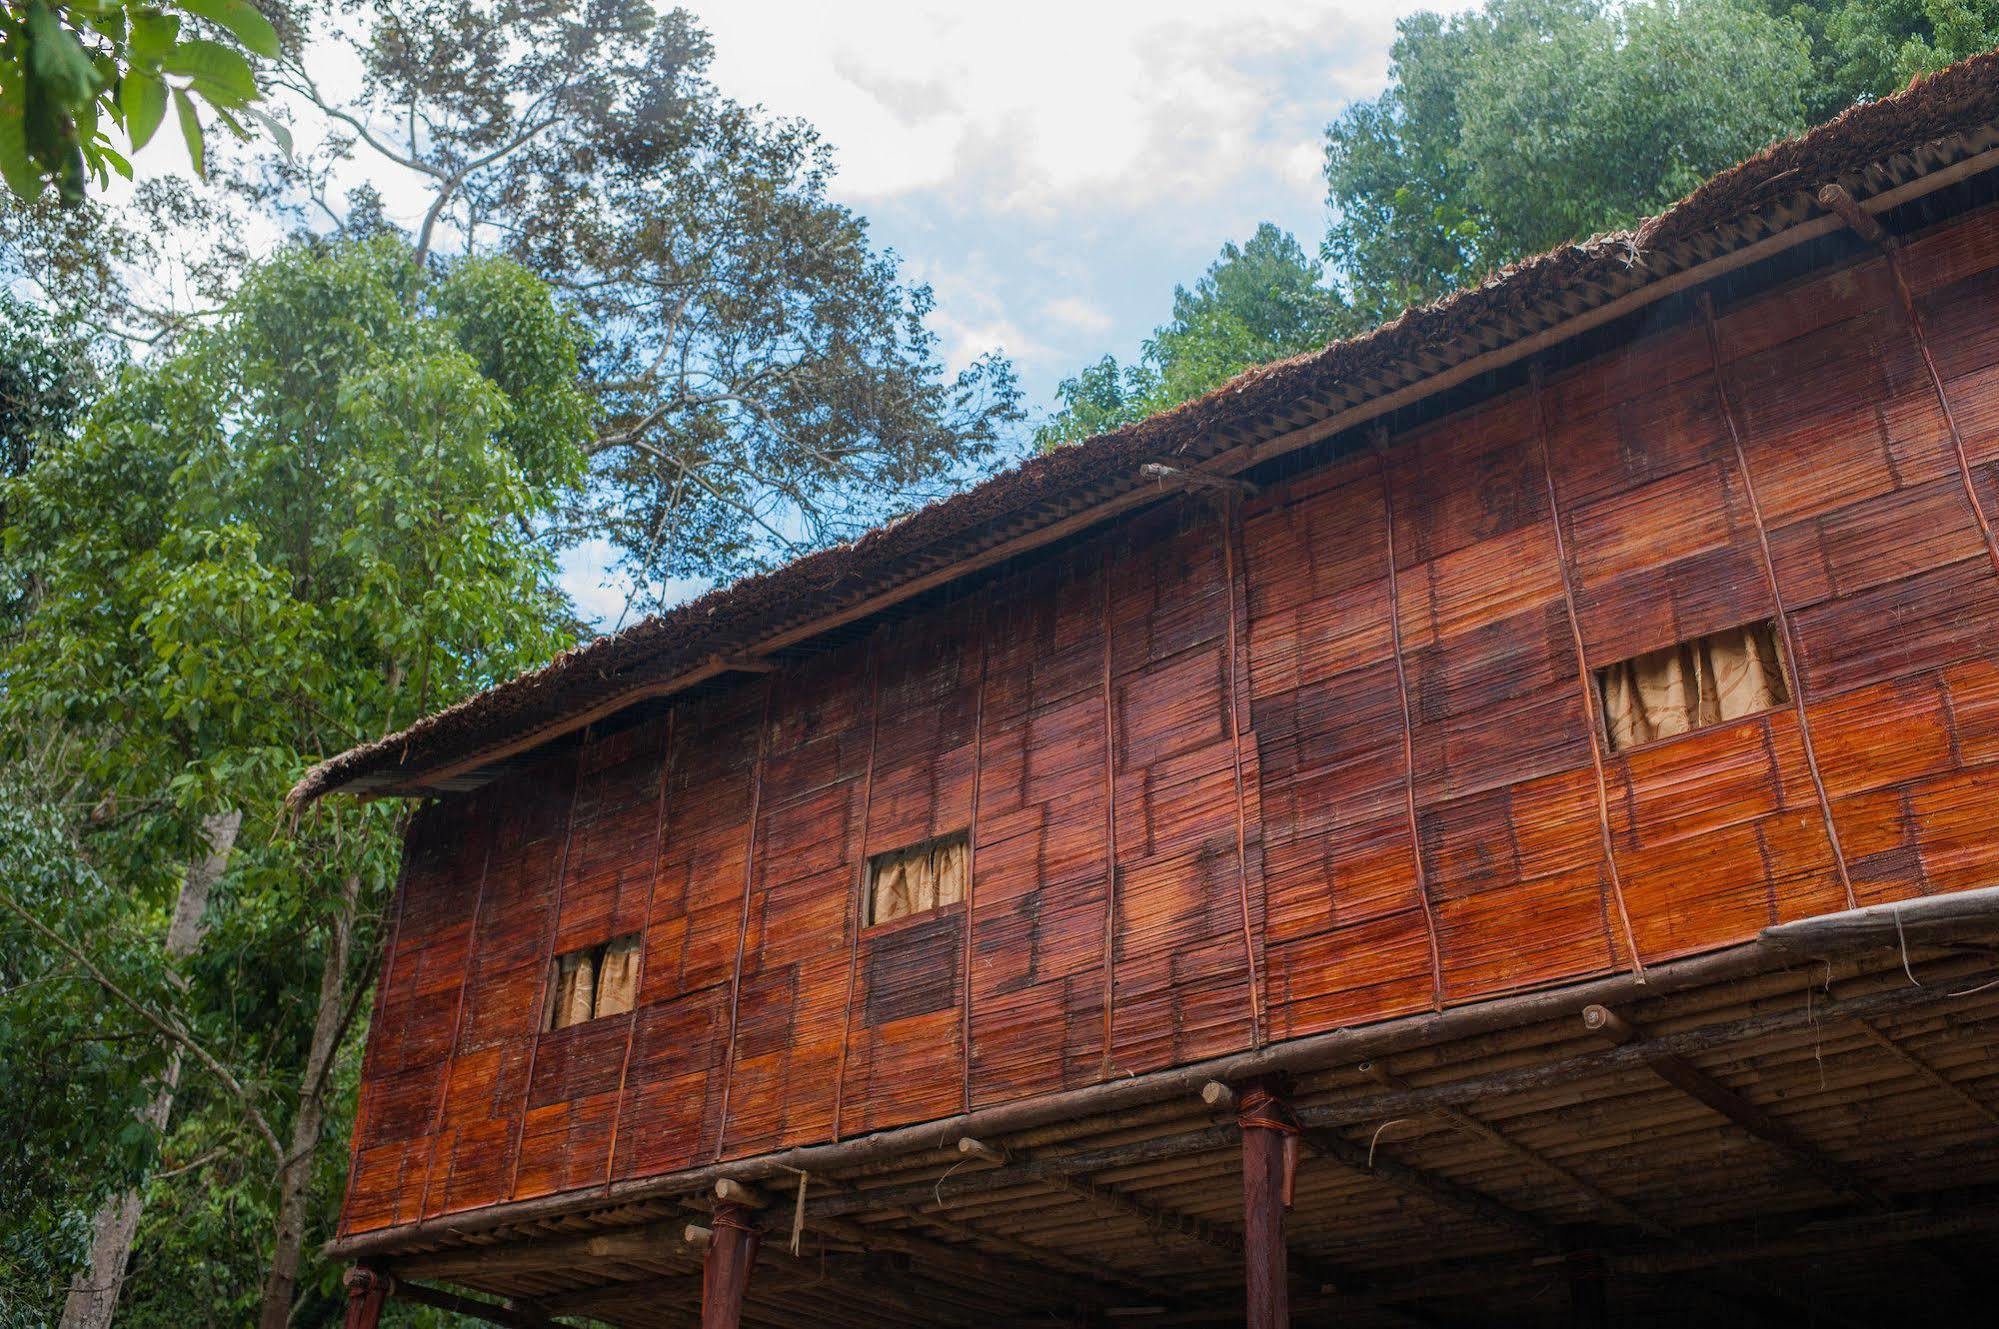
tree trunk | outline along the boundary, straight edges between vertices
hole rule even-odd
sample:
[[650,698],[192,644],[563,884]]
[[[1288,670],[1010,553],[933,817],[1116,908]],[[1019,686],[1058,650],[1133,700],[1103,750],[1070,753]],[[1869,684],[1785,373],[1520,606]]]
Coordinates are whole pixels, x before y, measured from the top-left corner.
[[360,879],[357,875],[346,878],[322,967],[316,1015],[288,1152],[280,1171],[278,1217],[275,1246],[264,1289],[259,1329],[284,1329],[289,1320],[302,1255],[305,1214],[312,1168],[324,1121],[326,1088],[343,1029],[347,969]]
[[[87,1267],[72,1284],[65,1301],[60,1329],[107,1329],[112,1320],[143,1205],[142,1191],[136,1186],[110,1198],[93,1219],[93,1238]],[[196,951],[203,935],[203,919],[211,890],[226,870],[240,826],[241,812],[228,811],[204,816],[201,829],[208,851],[187,865],[165,941],[165,952],[171,962],[183,961]],[[154,1132],[163,1133],[170,1117],[181,1066],[181,1050],[176,1046],[171,1052],[154,1097],[138,1116]]]

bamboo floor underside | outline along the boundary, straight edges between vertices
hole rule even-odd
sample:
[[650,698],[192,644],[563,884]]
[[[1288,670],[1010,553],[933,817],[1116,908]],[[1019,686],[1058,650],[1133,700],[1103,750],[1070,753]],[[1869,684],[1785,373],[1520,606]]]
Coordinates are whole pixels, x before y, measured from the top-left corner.
[[[1552,1021],[1403,1052],[1372,1068],[1339,1066],[1297,1078],[1294,1104],[1357,1152],[1333,1158],[1307,1141],[1288,1229],[1296,1324],[1572,1324],[1570,1249],[1600,1254],[1613,1324],[1900,1324],[1913,1287],[1932,1316],[1978,1296],[1999,1244],[1999,946],[1963,943],[1780,971],[1633,1004],[1623,1012],[1652,1035],[1696,1035],[1764,1015],[1804,1015],[1769,1033],[1707,1045],[1687,1059],[1811,1149],[1816,1168],[1669,1084],[1644,1062],[1574,1077],[1559,1069],[1606,1045],[1573,1020]],[[985,1141],[1010,1153],[1001,1174],[942,1139],[938,1149],[841,1175],[810,1176],[797,1257],[789,1251],[797,1194],[785,1181],[765,1185],[767,1234],[743,1318],[755,1327],[1240,1323],[1240,1259],[1226,1243],[1242,1217],[1233,1119],[1192,1097]],[[681,1234],[704,1219],[710,1196],[697,1192],[521,1225],[404,1253],[389,1264],[398,1277],[507,1298],[520,1313],[636,1328],[698,1324],[700,1255]],[[1546,1082],[1378,1119],[1346,1120],[1383,1092],[1382,1073],[1411,1090],[1535,1077]],[[1116,1167],[1009,1182],[1005,1165],[1109,1154]]]

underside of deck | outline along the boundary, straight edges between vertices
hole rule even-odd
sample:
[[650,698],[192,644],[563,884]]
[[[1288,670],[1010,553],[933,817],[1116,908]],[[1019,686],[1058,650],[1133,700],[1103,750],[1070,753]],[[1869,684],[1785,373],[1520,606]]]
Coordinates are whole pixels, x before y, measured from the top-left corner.
[[[1930,927],[1918,901],[1909,913],[1803,949],[1757,945],[1736,965],[1691,961],[1605,1002],[1602,984],[1516,1000],[1520,1020],[1450,1025],[1414,1019],[1359,1032],[1342,1058],[1339,1044],[1273,1079],[1301,1131],[1294,1201],[1285,1221],[1295,1324],[1877,1324],[1951,1321],[1988,1301],[1999,1250],[1999,930],[1989,915]],[[1241,1324],[1245,1206],[1237,1094],[1182,1079],[1157,1100],[982,1137],[948,1121],[912,1149],[825,1170],[742,1166],[764,1235],[748,1280],[744,1325]],[[377,1242],[370,1258],[407,1299],[463,1306],[466,1291],[502,1301],[473,1308],[496,1323],[682,1326],[701,1320],[703,1242],[714,1225],[715,1177],[704,1173],[677,1190],[418,1230]]]

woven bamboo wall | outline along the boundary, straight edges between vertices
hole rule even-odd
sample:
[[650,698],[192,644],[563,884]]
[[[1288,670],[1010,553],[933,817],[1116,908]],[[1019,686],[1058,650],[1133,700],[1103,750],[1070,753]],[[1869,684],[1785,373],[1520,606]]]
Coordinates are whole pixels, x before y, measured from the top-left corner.
[[[1603,357],[1237,503],[1170,501],[958,600],[727,692],[583,740],[487,788],[425,809],[414,826],[366,1067],[344,1230],[350,1232],[903,1124],[1284,1038],[1651,963],[1740,940],[1772,921],[1999,880],[1999,550],[1975,515],[1999,509],[1999,216],[1988,211],[1924,237],[1899,257],[1928,343],[1918,339],[1884,259],[1843,268],[1656,331]],[[1793,705],[1621,754],[1602,743],[1587,678],[1595,668],[1714,629],[1771,618],[1794,654]],[[864,858],[965,826],[973,830],[972,896],[932,914],[862,927]],[[642,928],[644,961],[636,1011],[539,1034],[550,956]]]

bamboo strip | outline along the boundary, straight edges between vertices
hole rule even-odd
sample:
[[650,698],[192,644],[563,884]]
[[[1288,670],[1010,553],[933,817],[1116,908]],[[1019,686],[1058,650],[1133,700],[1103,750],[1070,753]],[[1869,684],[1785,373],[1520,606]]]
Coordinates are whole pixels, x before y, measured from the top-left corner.
[[654,902],[666,832],[673,764],[676,723],[681,707],[675,706],[668,710],[659,769],[659,791],[651,860],[647,876],[646,904],[639,942],[639,963],[634,981],[633,1000],[627,1016],[627,1029],[606,1153],[603,1185],[608,1187],[613,1179],[618,1137],[621,1125],[633,1044],[637,1030],[645,981]]
[[1426,929],[1432,975],[1431,1010],[1444,1010],[1444,979],[1439,935],[1418,825],[1413,721],[1403,645],[1393,499],[1387,463],[1387,432],[1378,426],[1373,439],[1386,532],[1387,591],[1392,655],[1400,710],[1405,806],[1414,877]]
[[880,727],[880,682],[879,647],[882,635],[879,630],[869,639],[867,668],[869,708],[869,737],[863,779],[855,875],[846,925],[847,959],[846,991],[841,1022],[841,1040],[834,1085],[834,1109],[830,1136],[836,1142],[843,1138],[843,1118],[855,996],[859,967],[860,938],[869,918],[869,836],[874,776]]
[[1228,717],[1235,804],[1237,875],[1249,1002],[1252,1049],[1264,1046],[1264,1024],[1261,981],[1251,912],[1247,852],[1247,810],[1242,749],[1243,737],[1241,714],[1243,682],[1240,670],[1246,626],[1242,621],[1244,607],[1238,580],[1241,536],[1241,490],[1235,489],[1227,492],[1221,506],[1221,541],[1224,553],[1224,576],[1228,591],[1228,616],[1226,681],[1228,690]]
[[744,878],[737,945],[730,987],[728,1033],[723,1059],[724,1073],[719,1105],[715,1160],[719,1161],[725,1153],[740,1011],[740,997],[755,874],[759,819],[761,812],[764,771],[770,737],[771,710],[777,674],[765,675],[764,694],[761,704],[756,756],[753,764],[751,801],[748,818]]
[[1858,908],[1858,902],[1819,765],[1805,695],[1806,690],[1795,626],[1779,583],[1769,533],[1742,440],[1740,418],[1724,372],[1712,295],[1704,290],[1699,298],[1709,348],[1714,385],[1755,525],[1762,566],[1784,649],[1799,737],[1848,908]]
[[[1530,363],[1530,394],[1534,409],[1536,449],[1540,458],[1560,574],[1566,618],[1570,629],[1592,764],[1600,845],[1613,899],[1631,958],[1633,976],[1642,983],[1645,971],[1618,867],[1612,831],[1603,748],[1604,726],[1598,710],[1597,687],[1588,661],[1575,594],[1575,573],[1568,551],[1561,507],[1549,452],[1544,387],[1539,360]],[[1616,966],[1615,947],[1611,948],[1610,965]]]
[[573,770],[570,804],[565,815],[562,847],[554,867],[554,886],[540,962],[541,974],[528,1043],[529,1054],[522,1092],[522,1110],[516,1114],[509,1145],[511,1156],[506,1194],[517,1195],[526,1121],[525,1105],[534,1081],[534,1071],[542,1032],[547,1022],[546,1004],[552,994],[553,986],[549,979],[555,957],[555,947],[560,925],[560,915],[577,811],[584,782],[579,754],[587,747],[591,729],[586,726]]
[[483,910],[496,830],[491,811],[486,811],[479,883],[476,889],[468,939],[454,1008],[450,1038],[438,1089],[436,1108],[430,1129],[430,1147],[417,1212],[420,1217],[428,1213],[431,1182],[436,1173],[437,1153],[450,1092],[452,1069],[456,1062],[465,1005],[478,958],[479,923]]

